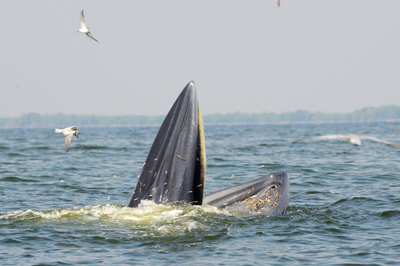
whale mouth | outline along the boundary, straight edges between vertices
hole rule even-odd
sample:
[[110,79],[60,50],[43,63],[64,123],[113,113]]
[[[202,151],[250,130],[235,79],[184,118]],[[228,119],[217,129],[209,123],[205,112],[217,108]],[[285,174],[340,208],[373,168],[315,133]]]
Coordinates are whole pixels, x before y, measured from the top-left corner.
[[211,193],[205,196],[204,203],[210,205],[223,208],[227,208],[229,211],[238,212],[243,214],[254,215],[260,214],[272,216],[284,214],[287,208],[289,200],[289,175],[284,171],[276,173],[221,190]]
[[206,165],[206,159],[204,130],[201,112],[198,104],[195,84],[191,80],[182,91],[168,113],[157,134],[144,164],[135,189],[127,206],[132,207],[138,207],[142,200],[149,200],[159,204],[177,204],[182,203],[196,205],[206,204],[247,214],[256,214],[279,215],[285,213],[289,198],[289,178],[286,172],[280,172],[209,194],[204,196]]

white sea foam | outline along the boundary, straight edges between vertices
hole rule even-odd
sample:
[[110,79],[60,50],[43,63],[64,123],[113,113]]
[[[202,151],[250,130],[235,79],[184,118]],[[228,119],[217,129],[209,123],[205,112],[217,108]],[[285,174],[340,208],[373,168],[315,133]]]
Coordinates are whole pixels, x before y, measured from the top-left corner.
[[229,216],[233,215],[229,211],[210,206],[199,206],[183,205],[181,206],[156,204],[150,201],[143,201],[139,208],[132,208],[123,206],[116,204],[109,204],[93,206],[89,205],[82,207],[74,207],[73,209],[41,210],[33,210],[31,209],[0,213],[0,220],[28,220],[43,219],[47,220],[68,219],[74,219],[97,220],[105,218],[117,221],[122,220],[134,222],[139,225],[153,224],[174,223],[182,223],[188,228],[196,228],[196,222],[192,219],[203,215],[218,215]]
[[29,220],[33,221],[48,220],[68,222],[72,222],[76,220],[87,222],[94,222],[93,226],[108,226],[112,224],[133,230],[142,237],[146,237],[146,235],[177,235],[189,233],[198,230],[207,230],[213,222],[209,223],[216,217],[226,217],[234,215],[231,212],[211,206],[173,205],[166,205],[156,204],[151,201],[143,201],[138,208],[132,208],[115,204],[109,204],[93,206],[89,205],[82,207],[75,207],[71,209],[43,210],[22,210],[4,213],[0,213],[0,220],[14,220],[18,221]]

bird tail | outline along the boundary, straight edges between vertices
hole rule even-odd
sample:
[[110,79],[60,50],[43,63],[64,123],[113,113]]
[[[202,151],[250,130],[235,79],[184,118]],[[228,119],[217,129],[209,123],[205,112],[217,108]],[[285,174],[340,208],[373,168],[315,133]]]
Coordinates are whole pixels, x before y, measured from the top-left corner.
[[55,131],[55,133],[61,133],[62,131],[61,130],[56,128]]

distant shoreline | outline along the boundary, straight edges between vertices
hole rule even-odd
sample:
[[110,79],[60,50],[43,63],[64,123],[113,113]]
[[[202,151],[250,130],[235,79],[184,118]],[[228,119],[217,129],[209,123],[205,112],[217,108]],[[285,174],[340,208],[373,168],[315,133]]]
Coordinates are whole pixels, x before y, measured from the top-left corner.
[[[203,120],[205,125],[237,125],[260,124],[311,124],[334,123],[354,123],[377,122],[400,122],[400,106],[383,106],[376,108],[369,107],[347,113],[333,113],[311,112],[300,110],[292,112],[278,114],[274,113],[260,113],[256,114],[240,113],[217,114],[203,115]],[[9,118],[0,118],[0,128],[41,128],[69,126],[74,125],[80,127],[122,127],[145,126],[157,126],[161,124],[165,117],[164,115],[148,116],[129,115],[117,116],[83,115],[68,115],[60,113],[43,115],[35,113],[29,113],[19,117]]]

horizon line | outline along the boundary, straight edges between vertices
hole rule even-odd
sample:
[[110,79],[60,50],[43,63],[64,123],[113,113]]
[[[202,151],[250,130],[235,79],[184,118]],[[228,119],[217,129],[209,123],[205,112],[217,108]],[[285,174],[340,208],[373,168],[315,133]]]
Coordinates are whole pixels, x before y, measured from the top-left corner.
[[[298,109],[295,111],[279,112],[281,113],[275,112],[267,112],[249,113],[237,111],[235,112],[221,113],[203,114],[203,117],[217,115],[243,114],[249,115],[268,114],[284,114],[300,112],[314,113],[333,114],[345,114],[352,113],[366,109],[373,109],[375,110],[383,108],[392,107],[400,108],[400,106],[394,105],[382,105],[378,107],[364,107],[353,111],[341,112],[334,112],[314,111],[310,111],[302,109]],[[45,116],[61,115],[70,116],[94,116],[113,117],[134,116],[151,117],[164,116],[167,114],[149,115],[126,114],[114,115],[110,115],[88,114],[70,114],[61,112],[51,113],[47,113],[43,114],[38,112],[28,112],[18,116],[6,117],[0,117],[0,119],[9,119],[21,117],[34,114],[36,115]]]

